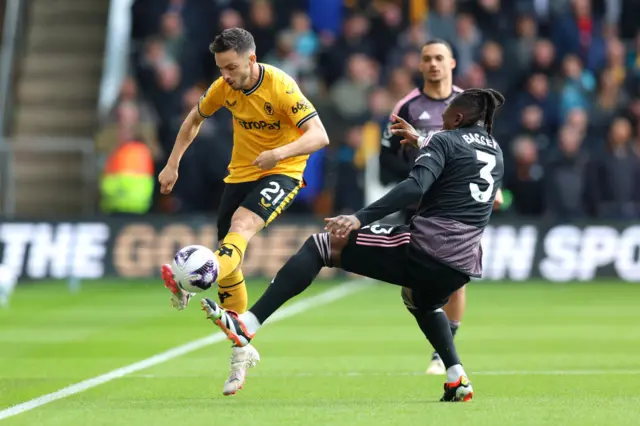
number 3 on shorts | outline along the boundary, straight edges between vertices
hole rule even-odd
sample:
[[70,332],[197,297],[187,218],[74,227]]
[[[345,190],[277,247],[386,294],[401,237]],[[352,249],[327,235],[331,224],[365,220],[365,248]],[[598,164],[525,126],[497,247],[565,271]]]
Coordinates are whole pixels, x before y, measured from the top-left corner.
[[279,183],[275,181],[271,181],[268,183],[268,187],[264,188],[260,193],[261,197],[260,204],[265,208],[275,207],[281,202],[285,195],[285,191],[281,187]]

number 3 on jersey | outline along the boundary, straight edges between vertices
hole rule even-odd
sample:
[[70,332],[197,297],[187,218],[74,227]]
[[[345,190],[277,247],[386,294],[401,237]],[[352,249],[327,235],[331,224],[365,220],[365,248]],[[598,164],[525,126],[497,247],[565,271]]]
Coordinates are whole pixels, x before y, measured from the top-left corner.
[[486,164],[481,169],[479,175],[481,179],[488,183],[488,187],[486,190],[482,191],[477,183],[470,183],[469,186],[472,198],[477,201],[482,203],[486,203],[490,201],[493,192],[494,184],[494,179],[492,175],[492,172],[496,165],[496,159],[495,155],[482,151],[476,149],[477,158],[479,161]]
[[260,203],[264,208],[268,208],[276,205],[280,202],[285,195],[285,191],[281,187],[279,183],[274,181],[269,182],[269,187],[265,188],[260,192],[261,197]]

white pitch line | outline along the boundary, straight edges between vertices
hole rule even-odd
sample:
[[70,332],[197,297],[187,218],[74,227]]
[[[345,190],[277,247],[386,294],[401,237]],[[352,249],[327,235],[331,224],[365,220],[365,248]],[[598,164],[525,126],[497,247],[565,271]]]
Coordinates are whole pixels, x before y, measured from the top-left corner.
[[[219,332],[214,334],[171,349],[130,365],[117,369],[96,377],[82,381],[59,390],[7,408],[0,412],[0,420],[20,414],[61,399],[68,397],[139,371],[146,369],[208,346],[225,340],[226,336]],[[347,282],[314,296],[295,302],[275,313],[266,323],[276,322],[301,313],[315,307],[336,301],[357,292],[370,285],[371,280],[360,280]]]
[[624,370],[620,369],[612,370],[600,369],[586,370],[525,370],[485,371],[471,372],[470,375],[505,376],[529,375],[532,376],[540,375],[559,376],[582,375],[586,376],[605,375],[640,375],[640,370]]
[[[588,376],[611,375],[640,375],[640,370],[624,370],[620,369],[614,370],[595,369],[593,370],[520,370],[488,371],[469,371],[469,378],[479,375],[488,376],[551,376],[578,375]],[[249,377],[289,377],[293,378],[314,377],[401,377],[427,376],[423,371],[393,371],[385,372],[363,371],[353,371],[351,372],[308,372],[286,373],[272,373],[250,372]],[[146,378],[150,379],[163,378],[163,376],[147,374],[141,374],[133,376],[137,378]],[[189,375],[181,377],[201,377],[201,375]]]

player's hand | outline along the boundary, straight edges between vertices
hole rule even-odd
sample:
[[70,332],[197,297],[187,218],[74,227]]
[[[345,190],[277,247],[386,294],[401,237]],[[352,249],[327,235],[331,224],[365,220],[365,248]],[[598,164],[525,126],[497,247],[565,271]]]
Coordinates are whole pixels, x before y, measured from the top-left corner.
[[178,168],[172,165],[167,164],[159,174],[158,178],[160,185],[160,190],[162,194],[169,194],[172,190],[178,178]]
[[272,168],[276,166],[280,159],[277,154],[277,151],[273,150],[268,150],[270,151],[265,151],[260,154],[253,163],[253,165],[258,167],[263,170],[267,170]]
[[399,136],[403,138],[400,142],[402,144],[409,144],[418,147],[418,140],[420,137],[420,135],[414,127],[406,121],[393,113],[392,118],[395,123],[391,127],[391,132],[395,135]]
[[340,215],[340,216],[324,219],[327,223],[325,229],[333,235],[339,238],[343,238],[349,235],[351,231],[360,229],[361,224],[358,218],[354,215]]

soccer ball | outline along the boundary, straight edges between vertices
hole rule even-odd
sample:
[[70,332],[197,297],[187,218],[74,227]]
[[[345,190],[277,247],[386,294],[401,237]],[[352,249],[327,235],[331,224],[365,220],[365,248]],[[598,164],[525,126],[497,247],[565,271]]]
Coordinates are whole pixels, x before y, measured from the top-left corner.
[[210,289],[215,283],[218,277],[219,271],[219,263],[214,253],[208,247],[197,245],[191,245],[180,249],[174,258],[171,266],[175,281],[181,289],[191,293],[198,293]]

